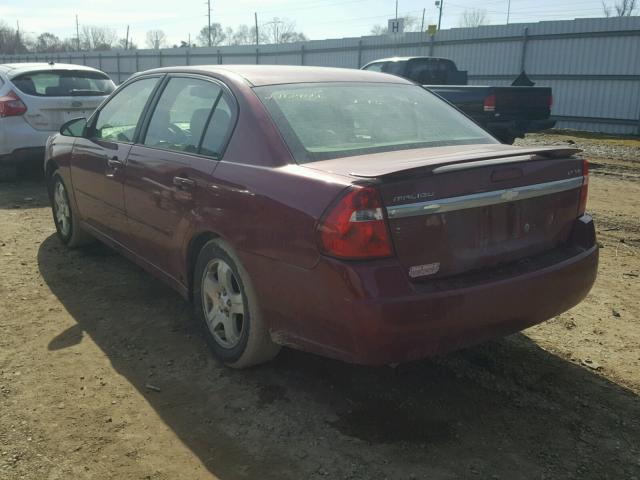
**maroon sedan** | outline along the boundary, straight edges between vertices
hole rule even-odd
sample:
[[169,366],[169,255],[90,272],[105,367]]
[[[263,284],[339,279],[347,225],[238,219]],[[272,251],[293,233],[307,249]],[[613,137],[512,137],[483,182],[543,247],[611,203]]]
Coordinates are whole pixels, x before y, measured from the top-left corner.
[[588,183],[587,163],[568,148],[521,148],[503,145],[439,97],[402,78],[367,71],[306,67],[246,66],[199,66],[151,70],[135,75],[117,89],[90,118],[68,122],[47,144],[46,172],[58,236],[71,248],[97,237],[167,283],[190,301],[215,356],[232,367],[245,367],[272,359],[282,344],[359,364],[386,364],[419,359],[514,332],[553,317],[582,301],[596,277],[598,254],[592,218],[585,213]]

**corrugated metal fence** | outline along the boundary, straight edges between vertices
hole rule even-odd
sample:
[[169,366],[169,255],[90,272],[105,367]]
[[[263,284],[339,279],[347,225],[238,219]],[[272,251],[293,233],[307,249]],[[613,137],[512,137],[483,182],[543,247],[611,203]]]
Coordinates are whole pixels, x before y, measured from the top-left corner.
[[461,70],[468,70],[471,84],[508,85],[524,69],[538,86],[552,86],[554,94],[553,114],[558,120],[558,127],[610,133],[640,134],[640,17],[621,17],[489,26],[474,28],[443,30],[433,37],[420,33],[413,33],[313,41],[292,44],[253,46],[224,46],[212,48],[93,52],[81,52],[47,55],[0,56],[0,62],[51,61],[89,65],[105,71],[119,83],[137,71],[164,66],[215,64],[244,64],[248,63],[327,66],[357,68],[375,59],[392,56],[427,55],[452,58]]

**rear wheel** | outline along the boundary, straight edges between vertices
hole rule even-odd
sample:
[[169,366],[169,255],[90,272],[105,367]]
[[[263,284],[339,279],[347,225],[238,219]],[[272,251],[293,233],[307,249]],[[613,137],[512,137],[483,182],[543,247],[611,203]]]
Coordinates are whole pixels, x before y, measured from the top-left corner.
[[65,184],[61,176],[57,172],[52,175],[50,182],[50,187],[53,217],[58,236],[65,245],[72,248],[76,247],[89,243],[93,240],[91,236],[82,229],[78,221],[77,216],[73,210]]
[[276,356],[280,347],[272,342],[268,331],[262,320],[256,296],[247,273],[231,249],[224,241],[213,240],[204,245],[198,257],[194,274],[194,288],[193,299],[195,316],[203,331],[206,339],[215,356],[229,366],[236,368],[244,368],[266,362]]

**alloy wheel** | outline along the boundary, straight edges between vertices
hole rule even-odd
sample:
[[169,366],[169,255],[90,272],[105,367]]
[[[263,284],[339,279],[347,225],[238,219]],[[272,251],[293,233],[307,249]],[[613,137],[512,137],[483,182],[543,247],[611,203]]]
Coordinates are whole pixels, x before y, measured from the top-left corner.
[[240,285],[232,269],[224,260],[217,258],[209,262],[204,271],[202,281],[202,305],[208,327],[216,342],[224,348],[230,349],[236,347],[240,341],[245,327],[245,319],[244,296]]
[[62,182],[57,181],[54,190],[54,201],[55,219],[61,234],[65,237],[69,236],[71,229],[71,212],[67,193]]

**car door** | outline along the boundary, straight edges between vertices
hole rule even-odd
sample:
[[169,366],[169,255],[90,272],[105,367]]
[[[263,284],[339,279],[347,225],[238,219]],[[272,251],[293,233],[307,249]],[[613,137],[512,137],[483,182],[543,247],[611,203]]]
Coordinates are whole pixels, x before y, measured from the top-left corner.
[[179,281],[174,276],[179,269],[179,252],[183,245],[183,234],[192,215],[210,183],[211,176],[217,164],[235,119],[235,105],[230,94],[223,85],[205,77],[172,75],[168,77],[146,121],[138,143],[132,147],[128,159],[124,189],[129,228],[134,244],[134,251],[164,273]]
[[122,87],[90,120],[84,137],[77,139],[72,152],[71,163],[71,174],[78,208],[84,221],[104,235],[120,243],[125,241],[128,226],[125,211],[123,184],[126,161],[145,109],[161,77],[156,76],[138,79]]

